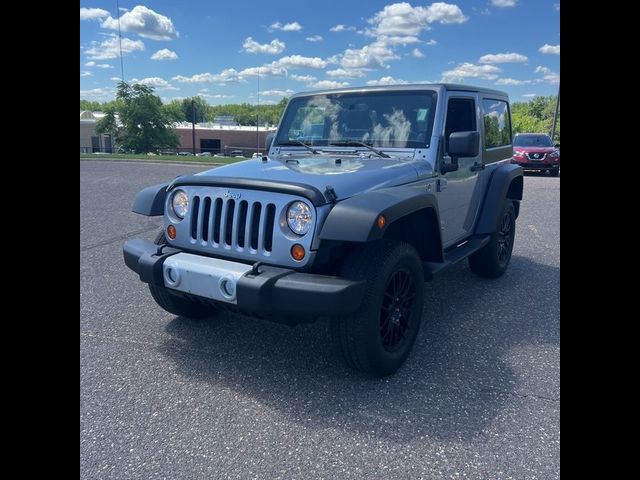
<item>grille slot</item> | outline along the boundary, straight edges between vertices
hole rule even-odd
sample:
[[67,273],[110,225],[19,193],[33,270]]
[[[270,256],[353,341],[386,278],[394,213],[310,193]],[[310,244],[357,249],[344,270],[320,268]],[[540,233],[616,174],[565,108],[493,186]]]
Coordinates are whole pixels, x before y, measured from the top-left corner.
[[216,249],[220,248],[264,254],[269,254],[273,248],[273,231],[275,227],[276,205],[272,203],[264,204],[258,201],[238,200],[195,195],[192,201],[190,227],[192,239],[201,245],[206,245]]

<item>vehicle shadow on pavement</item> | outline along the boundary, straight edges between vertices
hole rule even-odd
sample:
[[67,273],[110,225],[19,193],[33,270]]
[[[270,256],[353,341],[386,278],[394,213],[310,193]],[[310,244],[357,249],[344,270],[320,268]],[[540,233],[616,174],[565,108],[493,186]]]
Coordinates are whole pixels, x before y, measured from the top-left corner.
[[[518,352],[529,349],[550,349],[555,356],[559,343],[559,268],[534,262],[525,257],[514,256],[507,274],[496,280],[481,279],[473,275],[464,261],[426,285],[426,299],[421,330],[408,362],[394,375],[383,379],[368,378],[343,366],[329,337],[326,320],[293,328],[225,313],[203,322],[177,317],[168,323],[166,330],[170,337],[160,348],[160,352],[175,363],[177,374],[195,382],[205,382],[215,388],[229,389],[269,408],[306,428],[350,430],[369,437],[401,442],[427,437],[450,441],[477,441],[509,404],[517,403],[529,397],[536,397],[543,401],[558,401],[559,392],[559,361],[553,357],[550,368],[530,378],[532,366],[519,371],[519,362],[535,364],[536,360]],[[536,285],[544,289],[544,296],[540,295]]]

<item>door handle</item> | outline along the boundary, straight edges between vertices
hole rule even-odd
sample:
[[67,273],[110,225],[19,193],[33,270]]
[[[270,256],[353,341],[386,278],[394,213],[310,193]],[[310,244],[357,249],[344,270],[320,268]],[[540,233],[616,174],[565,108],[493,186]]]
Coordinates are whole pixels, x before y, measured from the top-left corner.
[[483,170],[485,169],[485,165],[482,163],[475,163],[470,167],[470,171],[474,172],[478,171]]

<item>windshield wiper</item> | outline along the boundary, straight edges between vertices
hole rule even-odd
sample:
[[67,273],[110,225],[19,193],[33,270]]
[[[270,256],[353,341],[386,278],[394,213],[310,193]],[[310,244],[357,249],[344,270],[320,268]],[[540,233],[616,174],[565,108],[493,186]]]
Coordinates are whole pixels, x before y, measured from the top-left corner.
[[328,145],[337,146],[361,146],[366,148],[375,153],[381,157],[386,158],[391,158],[390,156],[383,152],[363,142],[352,140],[348,140],[346,141],[332,142]]
[[305,147],[306,149],[310,151],[314,154],[319,154],[321,153],[311,146],[301,141],[297,140],[290,140],[286,142],[281,142],[276,145],[281,146],[286,146],[297,145]]

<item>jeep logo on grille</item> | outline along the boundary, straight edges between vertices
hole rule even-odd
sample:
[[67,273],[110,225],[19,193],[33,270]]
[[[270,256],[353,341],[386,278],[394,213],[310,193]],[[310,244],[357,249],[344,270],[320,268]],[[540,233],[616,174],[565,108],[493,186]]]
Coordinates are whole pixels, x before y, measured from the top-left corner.
[[223,197],[232,199],[237,200],[241,198],[241,194],[239,193],[234,193],[229,190],[228,190],[223,193]]

